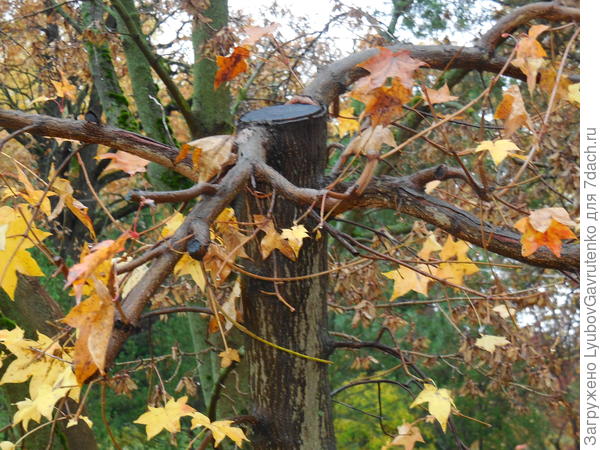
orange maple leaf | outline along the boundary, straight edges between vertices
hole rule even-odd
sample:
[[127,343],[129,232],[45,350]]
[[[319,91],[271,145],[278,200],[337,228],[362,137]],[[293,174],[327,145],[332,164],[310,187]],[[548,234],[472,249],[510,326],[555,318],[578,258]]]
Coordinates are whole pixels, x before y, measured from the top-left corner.
[[527,81],[529,92],[532,93],[535,87],[539,70],[547,64],[544,58],[547,54],[541,45],[537,40],[538,36],[550,27],[546,25],[534,25],[529,30],[528,34],[521,36],[516,47],[516,56],[512,63],[516,67],[520,68],[523,73],[527,76]]
[[532,255],[540,247],[545,246],[549,248],[555,256],[560,257],[562,244],[562,240],[567,239],[577,239],[577,236],[573,233],[569,227],[577,225],[570,218],[567,212],[562,208],[545,208],[531,212],[530,216],[522,218],[514,225],[522,234],[521,240],[522,246],[522,255],[527,256]]
[[493,117],[496,119],[500,119],[504,121],[504,137],[509,137],[518,129],[523,125],[528,126],[531,130],[530,120],[527,112],[525,108],[524,102],[519,89],[518,85],[512,85],[504,92],[502,101],[498,106]]
[[351,96],[366,104],[360,119],[370,116],[372,121],[372,126],[381,125],[387,125],[400,117],[403,113],[403,105],[409,101],[412,95],[411,90],[404,85],[400,79],[393,78],[390,86],[384,86],[373,89],[367,92],[363,91],[354,91]]
[[106,261],[111,259],[115,254],[121,251],[126,240],[130,237],[130,233],[126,232],[120,236],[117,240],[106,240],[99,243],[92,247],[91,252],[82,256],[81,261],[70,268],[68,273],[66,286],[74,285],[77,297],[81,297],[83,285],[88,277],[90,277],[101,264]]
[[248,70],[247,58],[250,56],[250,52],[246,47],[240,46],[242,47],[235,47],[231,55],[227,56],[217,56],[217,62],[218,69],[215,75],[214,85],[214,89],[216,89],[223,83],[231,80],[240,74]]
[[419,67],[426,64],[424,62],[410,57],[410,52],[407,50],[401,50],[395,53],[388,49],[383,47],[379,47],[379,53],[362,63],[357,65],[369,71],[370,75],[359,80],[356,85],[356,89],[366,91],[380,87],[384,85],[389,77],[398,78],[406,88],[410,89],[413,83],[413,79],[414,71]]
[[74,307],[63,320],[67,324],[78,329],[78,337],[75,346],[73,358],[75,375],[80,385],[97,371],[104,375],[106,353],[113,330],[115,307],[107,288],[101,282],[96,282],[96,291],[93,295]]

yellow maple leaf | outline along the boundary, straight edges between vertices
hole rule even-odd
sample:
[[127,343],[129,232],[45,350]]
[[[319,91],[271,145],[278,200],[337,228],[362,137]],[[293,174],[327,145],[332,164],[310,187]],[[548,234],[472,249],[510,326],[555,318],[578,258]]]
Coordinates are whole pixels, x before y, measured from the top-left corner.
[[[45,276],[33,258],[26,250],[33,247],[35,243],[43,240],[51,234],[40,230],[32,226],[28,229],[28,225],[31,221],[31,213],[24,207],[20,207],[14,210],[6,205],[0,208],[0,225],[6,225],[4,239],[4,247],[0,252],[0,285],[6,292],[11,299],[14,300],[14,294],[17,284],[17,272],[25,275],[34,276]],[[22,237],[27,233],[27,238]]]
[[192,416],[192,429],[201,426],[211,430],[215,443],[215,447],[219,445],[222,440],[226,437],[228,437],[234,441],[237,446],[241,447],[244,440],[248,441],[242,429],[238,427],[230,426],[234,422],[230,420],[224,420],[211,422],[207,416],[196,411]]
[[219,357],[221,358],[221,367],[224,368],[229,367],[234,361],[238,362],[240,361],[240,357],[239,353],[236,349],[230,348],[228,348],[228,349],[224,351],[219,353]]
[[46,216],[50,216],[51,212],[51,207],[49,197],[56,195],[53,191],[36,190],[28,179],[18,166],[16,166],[19,181],[25,186],[25,192],[21,192],[19,195],[27,201],[30,205],[35,206],[39,205],[39,208]]
[[276,230],[272,220],[260,215],[254,215],[254,219],[259,229],[265,233],[265,235],[261,241],[260,248],[262,258],[265,259],[270,255],[273,250],[277,249],[285,256],[289,259],[295,261],[297,257],[295,252],[288,241],[281,236]]
[[61,78],[61,82],[50,80],[54,87],[56,91],[56,96],[58,97],[67,98],[71,100],[75,100],[75,94],[77,90],[75,86],[71,84],[62,71],[59,71]]
[[68,422],[65,428],[69,428],[73,426],[76,426],[80,420],[84,422],[91,428],[93,427],[93,423],[91,419],[84,415],[81,415],[77,417],[72,417]]
[[491,353],[493,353],[496,347],[502,347],[511,343],[506,338],[501,336],[487,335],[483,335],[475,341],[475,345],[480,348],[485,350]]
[[411,404],[410,408],[423,403],[428,403],[428,411],[440,424],[445,433],[449,415],[450,415],[452,407],[455,407],[453,400],[448,389],[439,389],[433,385],[425,383],[423,389]]
[[0,450],[12,450],[16,448],[15,444],[9,441],[3,441],[1,442],[0,443]]
[[161,231],[161,237],[165,238],[173,235],[182,224],[185,218],[181,213],[177,211],[166,221]]
[[428,289],[428,284],[431,280],[431,279],[420,274],[405,266],[402,266],[397,269],[387,272],[381,274],[386,277],[393,280],[394,282],[393,292],[389,300],[391,301],[413,290],[424,295],[427,295]]
[[442,250],[442,246],[438,243],[434,234],[430,233],[427,237],[423,243],[422,249],[419,251],[418,256],[427,261],[430,257],[431,253]]
[[495,141],[482,141],[475,150],[476,154],[478,152],[488,151],[496,166],[499,166],[502,161],[508,156],[510,156],[521,159],[524,158],[520,155],[513,153],[513,151],[520,151],[517,145],[511,141],[506,139],[502,139]]
[[174,269],[174,274],[178,277],[182,276],[187,274],[191,276],[202,292],[204,292],[206,284],[206,280],[204,274],[201,262],[193,258],[186,252],[181,258],[176,265]]
[[149,411],[143,414],[134,421],[134,423],[146,425],[147,440],[150,440],[164,429],[172,433],[176,433],[180,431],[180,419],[185,416],[192,416],[197,411],[192,407],[187,404],[187,395],[175,400],[170,398],[164,407],[156,407],[148,406]]
[[290,228],[283,229],[281,233],[281,237],[287,241],[294,252],[297,258],[304,239],[310,236],[303,224],[300,225],[295,225]]
[[462,285],[465,276],[478,272],[478,268],[467,255],[467,253],[470,247],[467,243],[461,240],[454,241],[453,237],[449,235],[446,240],[440,254],[440,258],[446,262],[440,264],[435,274],[438,277],[458,285]]
[[53,389],[61,389],[63,397],[66,393],[76,401],[79,396],[79,391],[70,362],[72,358],[69,352],[61,347],[59,343],[39,332],[37,340],[25,339],[23,330],[17,327],[9,332],[5,330],[0,330],[0,341],[15,358],[5,370],[1,380],[0,384],[29,382],[29,394],[31,399],[35,399],[43,386],[49,386]]

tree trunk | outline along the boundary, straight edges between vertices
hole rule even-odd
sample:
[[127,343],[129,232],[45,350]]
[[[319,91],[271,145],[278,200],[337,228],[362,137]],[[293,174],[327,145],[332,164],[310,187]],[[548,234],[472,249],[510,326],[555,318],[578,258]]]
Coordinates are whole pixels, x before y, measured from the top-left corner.
[[[292,355],[249,338],[246,358],[250,367],[250,383],[253,413],[259,420],[251,439],[255,449],[283,450],[302,449],[335,449],[327,365]],[[273,343],[307,355],[326,359],[329,352],[328,344],[326,299],[327,277],[322,276],[278,284],[279,293],[295,308],[293,312],[273,295],[275,288],[272,282],[245,277],[242,284],[242,297],[244,308],[244,323],[252,332]],[[266,151],[267,163],[296,185],[316,188],[326,166],[326,111],[318,106],[294,104],[270,107],[249,113],[241,119],[241,127],[263,127],[269,136]],[[328,267],[325,237],[318,238],[311,231],[315,224],[304,221],[311,237],[304,240],[297,262],[289,260],[276,250],[264,261],[256,246],[251,250],[255,273],[271,277],[293,277],[323,271]],[[277,229],[288,228],[306,212],[306,208],[299,208],[279,197],[257,201],[251,196],[246,196],[247,219],[252,221],[252,214],[266,214],[273,203],[272,215]],[[258,185],[258,191],[264,191],[266,187]]]

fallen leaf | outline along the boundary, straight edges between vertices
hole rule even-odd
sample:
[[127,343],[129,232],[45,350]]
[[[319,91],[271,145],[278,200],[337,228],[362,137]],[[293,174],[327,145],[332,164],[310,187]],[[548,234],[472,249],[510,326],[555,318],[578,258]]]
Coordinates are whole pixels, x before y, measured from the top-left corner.
[[493,353],[496,347],[502,347],[511,343],[505,337],[499,336],[487,335],[483,335],[474,342],[476,346],[489,352]]
[[423,403],[428,403],[428,411],[440,424],[444,433],[446,430],[447,423],[452,407],[456,407],[455,406],[449,390],[445,389],[439,389],[431,384],[424,384],[423,389],[411,404],[410,408]]
[[193,416],[197,411],[187,404],[187,395],[175,400],[170,398],[164,407],[156,407],[148,406],[149,411],[143,414],[134,421],[134,423],[146,425],[147,440],[150,440],[164,429],[172,433],[176,433],[180,431],[180,419],[185,416]]

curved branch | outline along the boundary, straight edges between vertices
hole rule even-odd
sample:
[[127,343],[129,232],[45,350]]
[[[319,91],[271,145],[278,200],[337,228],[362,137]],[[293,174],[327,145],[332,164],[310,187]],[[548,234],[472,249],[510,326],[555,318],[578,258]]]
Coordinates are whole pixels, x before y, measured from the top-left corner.
[[480,46],[487,49],[490,53],[505,39],[501,36],[505,33],[510,33],[520,26],[536,18],[544,19],[557,22],[562,21],[574,21],[579,22],[580,18],[580,10],[577,8],[567,7],[551,2],[539,2],[526,5],[514,10],[497,21],[493,27],[480,38],[478,42]]
[[[451,45],[413,45],[399,44],[388,47],[391,51],[409,50],[412,57],[427,63],[432,69],[459,69],[486,71],[497,73],[502,69],[506,62],[506,58],[493,56],[493,52],[502,38],[503,33],[511,31],[516,27],[529,21],[533,18],[541,18],[553,21],[579,21],[579,9],[565,7],[546,2],[540,2],[521,7],[504,17],[471,47],[463,47]],[[330,64],[318,72],[315,78],[302,93],[323,104],[329,104],[338,96],[344,93],[351,84],[370,72],[356,65],[377,54],[378,49],[372,48],[349,56]],[[520,69],[511,65],[505,70],[504,75],[523,80],[527,79]]]
[[[393,51],[408,50],[413,57],[427,63],[430,68],[436,69],[457,68],[471,70],[489,71],[495,73],[499,73],[506,63],[506,58],[500,57],[490,57],[484,49],[476,47],[464,47],[452,45],[413,45],[399,44],[388,47]],[[338,96],[344,93],[350,85],[362,77],[366,76],[369,72],[357,65],[376,55],[379,51],[376,47],[352,55],[332,63],[317,73],[314,79],[302,93],[323,104],[329,104]],[[527,78],[520,69],[514,66],[508,66],[503,75],[523,80]]]

